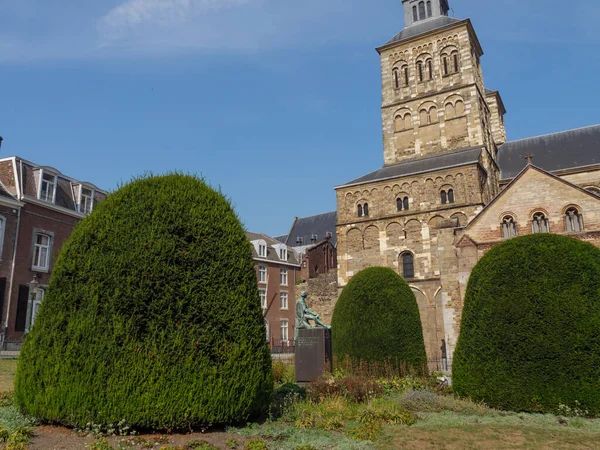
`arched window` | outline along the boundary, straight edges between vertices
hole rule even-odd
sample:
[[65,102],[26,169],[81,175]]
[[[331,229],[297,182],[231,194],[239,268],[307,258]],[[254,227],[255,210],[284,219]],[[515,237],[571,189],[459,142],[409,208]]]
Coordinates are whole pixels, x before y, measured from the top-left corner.
[[448,192],[448,202],[451,203],[455,203],[454,193],[453,189],[449,189]]
[[532,222],[532,233],[536,234],[541,233],[549,233],[549,223],[547,218],[545,214],[540,212],[533,215]]
[[404,78],[404,85],[406,88],[409,84],[409,70],[408,65],[404,65],[406,66],[403,66],[402,70]]
[[358,217],[363,217],[364,213],[363,212],[363,207],[360,203],[358,206]]
[[429,80],[433,80],[433,68],[432,59],[428,59],[426,62],[427,67],[428,77]]
[[401,198],[397,198],[397,210],[400,211],[405,211],[409,210],[409,198],[407,197],[399,197]]
[[502,238],[506,238],[504,239],[515,237],[518,235],[518,230],[516,222],[512,216],[505,216],[502,221]]
[[432,17],[432,5],[431,1],[427,1],[427,15],[428,17]]
[[448,75],[449,73],[449,62],[448,57],[447,55],[443,55],[442,59],[443,67],[443,71],[444,75]]
[[406,252],[401,255],[402,267],[403,279],[413,279],[415,275],[414,266],[414,257],[412,253]]
[[409,129],[413,128],[412,117],[410,113],[406,113],[404,116],[404,129]]
[[418,18],[417,7],[415,4],[412,9],[413,9],[413,20],[414,22],[418,21]]
[[566,211],[565,215],[566,231],[569,232],[583,232],[583,222],[582,217],[579,211],[575,208],[570,208]]
[[425,3],[424,1],[420,1],[418,7],[419,5],[419,19],[422,20],[426,18]]
[[394,120],[395,126],[395,131],[398,132],[402,131],[404,128],[404,120],[401,115],[397,115]]
[[446,191],[447,190],[442,190],[440,194],[441,196],[441,201],[443,205],[446,204],[450,204],[455,203],[455,198],[453,189],[449,189]]
[[455,112],[457,117],[460,116],[464,115],[465,111],[465,106],[463,101],[459,100],[455,102],[454,108],[455,106]]
[[400,72],[398,68],[394,68],[393,71],[393,84],[395,89],[399,89],[401,86]]
[[459,64],[459,58],[458,51],[456,50],[454,50],[451,55],[453,60],[453,69],[454,73],[458,73],[460,69]]
[[421,82],[424,80],[423,65],[423,64],[420,60],[417,64],[417,67],[418,81]]
[[363,214],[365,217],[369,216],[369,207],[368,203],[365,203],[363,206]]
[[420,125],[422,126],[434,123],[438,121],[437,107],[433,106],[428,109],[430,110],[424,109],[422,109],[420,113]]
[[448,200],[447,194],[446,191],[442,190],[441,193],[441,201],[443,205],[447,204]]

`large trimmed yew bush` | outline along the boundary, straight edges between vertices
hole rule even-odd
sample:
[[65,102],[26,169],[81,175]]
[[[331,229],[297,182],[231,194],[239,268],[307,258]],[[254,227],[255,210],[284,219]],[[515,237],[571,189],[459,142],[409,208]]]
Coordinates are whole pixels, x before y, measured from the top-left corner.
[[353,361],[372,363],[404,363],[410,368],[422,370],[427,362],[421,320],[415,296],[406,282],[391,269],[376,267],[365,269],[354,276],[343,290],[335,307],[332,319],[332,341],[334,355],[339,359],[349,358]]
[[454,388],[457,393],[499,408],[518,411],[555,411],[560,404],[589,410],[591,414],[600,414],[600,250],[590,244],[562,236],[544,234],[516,238],[495,247],[486,254],[473,270],[467,289],[460,333],[454,358],[453,375]]
[[266,411],[272,395],[271,357],[267,344],[250,244],[229,202],[221,195],[193,176],[173,174],[139,179],[121,188],[95,207],[91,215],[78,224],[59,255],[48,290],[32,330],[26,339],[20,356],[15,383],[15,401],[25,412],[46,421],[78,427],[89,422],[101,424],[125,421],[134,427],[164,429],[243,421]]

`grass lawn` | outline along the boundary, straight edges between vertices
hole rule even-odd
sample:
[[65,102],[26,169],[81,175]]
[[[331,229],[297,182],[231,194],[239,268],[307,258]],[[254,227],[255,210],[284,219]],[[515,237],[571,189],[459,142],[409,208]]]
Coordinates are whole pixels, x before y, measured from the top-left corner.
[[[99,450],[152,448],[169,450],[210,449],[233,449],[244,450],[251,440],[260,440],[271,450],[308,450],[327,449],[350,450],[421,450],[425,449],[462,450],[546,449],[551,450],[600,449],[600,419],[566,418],[549,415],[522,414],[492,410],[484,406],[446,396],[425,396],[418,394],[409,399],[411,392],[391,394],[363,406],[345,403],[343,399],[333,398],[316,405],[307,402],[301,403],[281,419],[260,424],[249,424],[245,427],[204,433],[172,435],[155,435],[101,438],[97,436],[81,436],[69,429],[35,425],[30,419],[22,416],[14,405],[6,404],[0,407],[0,429],[5,429],[14,434],[20,429],[32,429],[33,434],[26,447],[7,446],[12,449],[25,448],[32,450],[54,448],[59,449],[95,449]],[[364,414],[364,409],[394,411],[394,407],[404,408],[416,417],[416,423],[410,425],[387,425],[369,437],[373,440],[362,440],[352,430],[360,426],[357,418]],[[13,391],[13,381],[17,360],[0,360],[0,393]]]
[[5,392],[9,392],[13,391],[13,384],[14,376],[16,371],[17,363],[17,359],[0,359],[0,393]]

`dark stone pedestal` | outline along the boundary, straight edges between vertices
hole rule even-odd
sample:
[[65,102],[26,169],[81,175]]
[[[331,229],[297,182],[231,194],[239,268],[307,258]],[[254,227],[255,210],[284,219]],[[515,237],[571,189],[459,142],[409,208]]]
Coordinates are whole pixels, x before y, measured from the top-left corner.
[[319,328],[303,329],[298,330],[298,336],[295,343],[295,369],[296,381],[301,383],[313,381],[323,375],[326,370],[332,371],[332,352],[331,329]]

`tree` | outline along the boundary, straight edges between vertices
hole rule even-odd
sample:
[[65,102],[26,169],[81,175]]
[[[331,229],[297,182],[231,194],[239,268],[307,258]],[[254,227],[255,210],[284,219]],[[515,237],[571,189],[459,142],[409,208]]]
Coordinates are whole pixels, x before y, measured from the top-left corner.
[[510,240],[493,248],[481,260],[473,270],[467,289],[460,333],[453,364],[453,382],[455,391],[461,395],[485,402],[492,406],[509,410],[555,412],[560,404],[587,409],[594,414],[600,413],[600,250],[590,244],[558,235],[536,234]]
[[45,421],[80,427],[89,422],[103,424],[125,421],[138,428],[167,429],[244,421],[267,410],[272,394],[271,358],[267,344],[250,244],[232,207],[224,197],[193,176],[173,174],[138,179],[123,187],[95,206],[91,215],[79,223],[59,255],[45,298],[33,327],[26,339],[20,356],[15,383],[15,401],[26,412]]
[[377,267],[363,270],[352,278],[344,289],[335,307],[332,320],[332,340],[334,356],[341,359],[349,357],[354,361],[404,363],[409,367],[419,370],[424,369],[427,360],[420,316],[415,296],[405,281],[391,269]]

